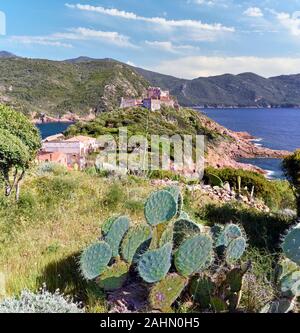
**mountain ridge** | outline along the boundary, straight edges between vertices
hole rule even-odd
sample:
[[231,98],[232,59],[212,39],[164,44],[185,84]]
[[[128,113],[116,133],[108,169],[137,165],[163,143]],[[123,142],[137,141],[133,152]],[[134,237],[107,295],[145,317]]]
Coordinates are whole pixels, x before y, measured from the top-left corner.
[[266,107],[300,107],[300,74],[284,75],[266,78],[251,72],[247,72],[235,75],[226,73],[222,75],[196,78],[191,80],[178,78],[129,65],[110,58],[96,59],[83,56],[77,58],[60,61],[37,59],[22,58],[6,51],[0,51],[0,102],[11,105],[34,116],[43,113],[56,117],[66,114],[80,114],[86,116],[94,112],[110,111],[119,106],[121,97],[139,97],[149,85],[159,86],[164,89],[168,89],[174,97],[178,100],[180,105],[188,107],[234,107],[238,108],[249,107],[261,108]]

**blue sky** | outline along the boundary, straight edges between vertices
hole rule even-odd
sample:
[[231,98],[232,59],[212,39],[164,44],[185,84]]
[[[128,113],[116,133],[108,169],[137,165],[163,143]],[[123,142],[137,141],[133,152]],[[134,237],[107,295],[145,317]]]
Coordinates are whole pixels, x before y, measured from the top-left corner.
[[252,71],[267,77],[274,75],[300,73],[300,0],[178,0],[62,0],[0,0],[0,10],[6,15],[6,35],[0,36],[0,49],[9,51],[21,56],[59,60],[77,57],[83,55],[98,58],[113,58],[127,63],[179,77],[190,78],[228,73],[237,74],[241,72]]

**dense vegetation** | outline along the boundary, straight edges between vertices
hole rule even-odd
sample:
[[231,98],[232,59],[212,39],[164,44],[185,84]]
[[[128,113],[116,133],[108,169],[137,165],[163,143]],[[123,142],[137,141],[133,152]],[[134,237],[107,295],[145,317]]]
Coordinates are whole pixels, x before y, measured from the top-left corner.
[[[211,167],[207,167],[205,171],[204,180],[209,184],[209,175],[215,175],[220,178],[224,182],[228,182],[232,188],[237,189],[241,186],[242,192],[245,188],[249,194],[253,190],[254,195],[259,198],[263,199],[266,204],[270,207],[276,209],[282,209],[286,208],[295,209],[295,199],[292,191],[288,182],[286,181],[271,181],[267,179],[262,175],[255,172],[247,171],[240,169],[225,168],[223,169],[216,169]],[[239,186],[239,178],[241,183]]]
[[291,184],[293,188],[297,203],[298,215],[299,217],[300,215],[300,150],[297,150],[294,154],[288,157],[284,160],[283,166],[285,173]]
[[128,131],[128,136],[137,135],[143,135],[149,138],[149,135],[165,135],[171,137],[177,134],[183,137],[183,135],[205,135],[208,144],[213,144],[223,140],[231,140],[227,136],[203,126],[203,115],[191,109],[179,109],[179,110],[163,107],[160,112],[152,112],[143,108],[119,109],[109,113],[104,113],[98,116],[94,121],[88,122],[80,122],[69,127],[65,134],[69,136],[80,134],[96,137],[100,135],[110,134],[118,138],[120,127],[126,127]]
[[0,60],[0,102],[2,101],[13,106],[18,110],[35,115],[43,113],[57,117],[69,112],[81,115],[86,115],[93,111],[106,111],[120,105],[121,96],[140,96],[144,90],[149,84],[139,75],[133,71],[130,67],[114,61],[106,60],[91,62],[73,63],[42,60],[37,60],[18,58],[5,58]]
[[[32,171],[31,176],[26,178],[19,203],[0,197],[0,265],[6,276],[8,295],[18,295],[23,289],[38,290],[45,282],[48,290],[54,292],[58,288],[64,293],[84,303],[88,312],[107,311],[107,305],[102,293],[95,290],[93,284],[84,281],[78,271],[77,259],[80,253],[88,244],[95,240],[95,235],[100,235],[100,227],[112,215],[126,215],[139,225],[143,219],[145,202],[150,193],[156,189],[147,179],[130,177],[115,182],[112,178],[101,177],[80,172],[67,172],[62,168],[40,168]],[[246,229],[249,245],[247,257],[253,260],[253,268],[251,277],[257,280],[255,289],[246,291],[242,300],[242,305],[257,310],[269,300],[270,294],[254,301],[255,305],[246,303],[257,293],[264,294],[273,278],[271,259],[279,249],[281,236],[293,221],[280,215],[263,213],[246,207],[241,204],[223,206],[218,202],[204,202],[202,195],[187,191],[184,196],[184,209],[193,220],[201,225],[223,224],[232,221],[239,223]],[[180,311],[186,311],[184,304]]]
[[69,112],[81,115],[86,115],[93,111],[110,111],[119,105],[122,96],[135,97],[140,96],[146,87],[150,85],[156,85],[170,90],[172,95],[176,97],[182,106],[200,105],[217,106],[295,106],[300,105],[299,75],[283,76],[267,79],[251,73],[246,73],[238,75],[224,75],[206,78],[199,78],[192,80],[185,80],[152,72],[137,68],[109,59],[97,60],[84,57],[68,61],[54,61],[19,58],[9,54],[3,53],[0,59],[0,102],[8,103],[18,109],[36,115],[43,113],[57,117]]

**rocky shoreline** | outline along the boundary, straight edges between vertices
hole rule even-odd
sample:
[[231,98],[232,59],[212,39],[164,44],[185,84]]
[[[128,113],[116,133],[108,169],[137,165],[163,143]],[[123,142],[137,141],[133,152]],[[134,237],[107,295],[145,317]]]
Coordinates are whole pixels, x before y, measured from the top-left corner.
[[206,127],[227,137],[227,140],[224,140],[216,145],[207,147],[206,164],[216,168],[225,168],[227,167],[252,171],[267,175],[266,171],[253,165],[244,163],[238,162],[239,159],[262,158],[270,158],[281,159],[291,154],[291,152],[282,150],[275,150],[260,146],[259,146],[254,143],[257,138],[246,132],[234,132],[220,125],[203,114],[199,114],[202,121]]
[[[242,169],[257,172],[266,175],[266,171],[251,164],[239,162],[240,159],[263,158],[270,158],[281,159],[291,154],[289,151],[275,150],[260,146],[254,143],[258,139],[247,132],[234,132],[220,125],[203,114],[199,112],[198,114],[201,121],[204,126],[212,131],[220,134],[226,138],[214,145],[207,145],[206,158],[206,165],[207,165],[217,168],[229,168]],[[82,121],[91,121],[95,119],[95,113],[91,112],[88,116],[81,117],[72,113],[68,113],[63,116],[58,118],[45,115],[39,118],[35,115],[32,116],[32,120],[34,124],[51,123],[72,123]]]
[[92,113],[86,116],[79,116],[75,114],[71,113],[66,114],[61,117],[54,117],[46,115],[40,116],[39,116],[35,114],[32,115],[32,122],[35,124],[55,123],[72,123],[82,121],[91,121],[95,119],[95,113],[90,112]]

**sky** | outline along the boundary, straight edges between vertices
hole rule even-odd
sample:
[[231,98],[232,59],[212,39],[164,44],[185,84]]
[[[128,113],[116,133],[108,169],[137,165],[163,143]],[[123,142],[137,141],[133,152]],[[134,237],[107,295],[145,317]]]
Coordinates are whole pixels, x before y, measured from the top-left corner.
[[300,73],[300,0],[117,0],[45,0],[41,1],[31,0],[0,0],[0,50],[5,50],[24,57],[61,60],[85,56],[96,58],[112,58],[139,67],[183,78],[219,75],[226,73],[238,74],[244,72],[254,72],[265,77],[287,74]]

